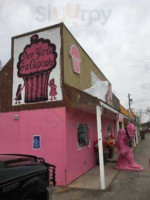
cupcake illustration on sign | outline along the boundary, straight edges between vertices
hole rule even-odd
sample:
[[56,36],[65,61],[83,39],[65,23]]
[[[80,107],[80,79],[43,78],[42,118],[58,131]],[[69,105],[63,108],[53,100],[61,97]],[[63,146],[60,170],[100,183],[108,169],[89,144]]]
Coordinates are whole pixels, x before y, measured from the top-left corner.
[[17,65],[18,71],[18,77],[23,78],[25,87],[25,103],[37,102],[46,101],[48,100],[48,83],[51,71],[56,67],[56,59],[57,57],[56,48],[55,44],[51,43],[52,42],[48,39],[39,38],[37,34],[36,34],[30,37],[31,44],[27,45],[24,49],[24,50],[19,56],[19,60]]
[[75,47],[77,46],[73,44],[70,48],[70,54],[72,62],[73,67],[73,71],[76,73],[80,74],[80,67],[81,59],[79,51],[77,47]]

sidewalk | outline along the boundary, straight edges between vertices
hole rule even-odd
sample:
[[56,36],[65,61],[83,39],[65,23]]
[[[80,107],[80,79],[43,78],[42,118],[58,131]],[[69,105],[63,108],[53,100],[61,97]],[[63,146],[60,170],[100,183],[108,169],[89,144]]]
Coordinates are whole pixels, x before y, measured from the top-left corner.
[[[91,189],[100,190],[101,188],[100,179],[99,170],[99,166],[97,166],[95,167],[74,181],[70,184],[67,186],[70,188],[74,188],[87,189]],[[106,188],[109,187],[110,183],[111,183],[118,173],[118,171],[114,169],[116,164],[117,163],[107,163],[105,167],[105,176],[106,176],[105,180],[106,184]]]
[[145,140],[141,140],[140,142],[135,149],[134,152],[136,162],[143,165],[144,166],[144,170],[142,172],[138,172],[120,171],[117,176],[111,184],[108,190],[104,192],[100,191],[101,190],[79,189],[69,189],[66,191],[56,191],[53,196],[53,200],[94,200],[98,199],[103,200],[111,200],[109,199],[118,200],[149,200],[150,198],[150,171],[149,167],[150,147],[150,134],[146,134]]
[[[70,188],[89,189],[101,190],[100,178],[100,176],[99,165],[98,165],[96,166],[78,178],[70,184],[67,186]],[[108,188],[111,183],[117,175],[119,171],[115,169],[117,157],[118,157],[118,152],[115,152],[113,159],[109,159],[107,164],[103,167],[105,167],[105,179],[106,189]]]

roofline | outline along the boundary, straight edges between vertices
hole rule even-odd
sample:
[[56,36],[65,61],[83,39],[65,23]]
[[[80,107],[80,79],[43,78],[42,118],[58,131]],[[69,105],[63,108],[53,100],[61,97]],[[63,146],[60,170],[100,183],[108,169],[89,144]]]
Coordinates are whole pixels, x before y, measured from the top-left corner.
[[91,58],[81,45],[71,32],[63,22],[49,26],[39,29],[28,32],[21,34],[11,37],[12,40],[15,39],[29,35],[43,31],[47,30],[48,29],[59,27],[64,26],[71,35],[73,38],[78,44],[84,52],[92,62],[95,66],[101,73],[104,77],[109,83],[111,85],[112,85],[110,81],[108,79],[103,73],[100,69]]
[[6,66],[10,63],[8,62],[11,62],[12,59],[10,58],[7,62],[2,68],[0,71],[0,73],[2,73],[5,67]]
[[49,26],[39,29],[28,32],[21,34],[11,37],[13,39],[19,38],[25,36],[30,35],[34,33],[36,33],[47,30],[48,29],[59,27],[61,27],[63,24],[63,22]]
[[120,99],[112,92],[113,96],[115,96],[119,101],[120,103]]
[[89,55],[84,49],[75,37],[70,31],[64,23],[63,24],[63,25],[67,30],[73,38],[78,44],[79,45],[86,55],[87,57],[88,55],[88,58],[92,61],[95,66],[102,74],[105,78],[110,84],[111,86],[112,84],[111,83],[103,73],[100,69],[95,63]]

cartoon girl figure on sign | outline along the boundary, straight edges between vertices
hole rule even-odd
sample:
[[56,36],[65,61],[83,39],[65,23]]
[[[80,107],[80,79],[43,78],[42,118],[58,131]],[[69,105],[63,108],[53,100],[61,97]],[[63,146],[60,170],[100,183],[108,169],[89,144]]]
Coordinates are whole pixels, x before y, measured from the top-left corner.
[[57,87],[54,82],[55,82],[54,78],[52,79],[51,79],[48,85],[49,85],[50,89],[50,93],[51,99],[49,100],[56,100],[57,98],[56,97],[57,93],[56,89]]
[[19,104],[22,102],[20,102],[22,99],[21,93],[24,87],[24,84],[22,87],[22,84],[19,84],[16,92],[16,96],[14,100],[15,100],[15,104]]

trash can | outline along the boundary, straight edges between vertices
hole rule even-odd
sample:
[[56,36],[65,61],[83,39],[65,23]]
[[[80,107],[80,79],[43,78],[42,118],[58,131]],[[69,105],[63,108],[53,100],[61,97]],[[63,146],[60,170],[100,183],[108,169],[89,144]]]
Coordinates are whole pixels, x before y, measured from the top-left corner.
[[[97,139],[94,143],[94,147],[96,162],[96,164],[99,165],[99,156],[98,145],[98,141]],[[108,156],[108,152],[109,154],[107,147],[106,149],[105,144],[103,144],[103,154],[104,164],[108,163],[107,162]]]
[[111,159],[113,158],[114,152],[114,147],[107,146],[109,147],[107,147],[109,152],[108,154],[108,158]]
[[[108,156],[108,151],[105,151],[104,149],[103,154],[104,164],[108,163],[107,162]],[[96,164],[97,165],[99,165],[99,154],[98,150],[95,150]]]
[[146,132],[142,131],[140,133],[141,136],[141,140],[144,140],[145,138],[145,133]]

